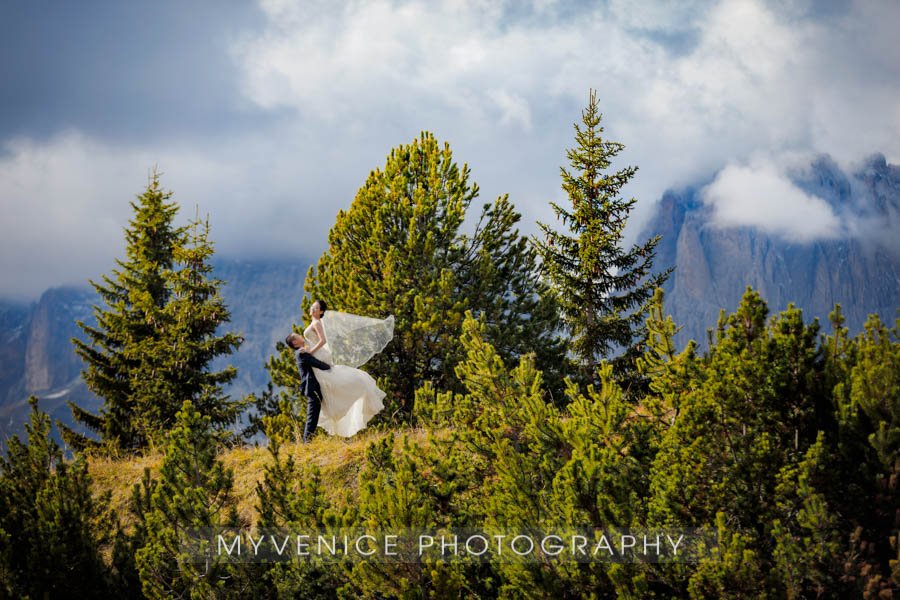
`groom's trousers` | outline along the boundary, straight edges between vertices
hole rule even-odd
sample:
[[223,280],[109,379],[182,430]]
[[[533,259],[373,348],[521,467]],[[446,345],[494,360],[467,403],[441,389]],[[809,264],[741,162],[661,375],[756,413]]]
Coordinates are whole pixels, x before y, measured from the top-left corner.
[[310,394],[306,396],[307,400],[307,416],[303,436],[303,442],[307,443],[315,431],[317,426],[321,407],[321,399],[319,389],[311,390]]
[[312,370],[313,367],[323,370],[329,370],[331,366],[306,352],[299,352],[296,357],[300,381],[300,391],[307,399],[307,417],[302,441],[306,443],[315,432],[317,426],[321,405],[322,396],[319,384]]

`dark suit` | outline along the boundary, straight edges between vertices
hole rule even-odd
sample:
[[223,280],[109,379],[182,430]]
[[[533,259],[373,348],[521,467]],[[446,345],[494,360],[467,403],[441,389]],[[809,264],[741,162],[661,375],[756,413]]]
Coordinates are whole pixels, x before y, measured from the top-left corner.
[[297,352],[296,357],[301,383],[300,391],[307,398],[307,417],[303,435],[303,441],[307,442],[316,430],[321,406],[321,390],[318,382],[312,370],[313,367],[324,370],[330,370],[331,366],[316,358],[307,352]]

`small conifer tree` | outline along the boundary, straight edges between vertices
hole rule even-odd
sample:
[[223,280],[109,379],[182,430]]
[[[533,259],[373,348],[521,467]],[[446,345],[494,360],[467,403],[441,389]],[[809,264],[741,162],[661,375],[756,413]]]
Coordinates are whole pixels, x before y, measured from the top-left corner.
[[110,523],[115,519],[109,508],[110,492],[93,498],[86,460],[80,454],[72,463],[64,460],[61,449],[50,436],[51,423],[47,414],[39,410],[37,398],[32,395],[30,423],[24,425],[29,439],[25,444],[14,435],[9,441],[6,456],[0,456],[0,597],[21,598],[67,597],[100,598],[109,593],[101,548],[110,535]]
[[211,426],[211,418],[200,413],[187,399],[178,413],[160,469],[160,479],[153,489],[150,501],[150,509],[144,518],[148,543],[136,553],[136,561],[144,594],[150,598],[191,597],[202,598],[239,596],[239,591],[232,588],[232,568],[215,554],[214,548],[202,548],[203,540],[219,527],[237,527],[239,523],[235,500],[232,494],[233,474],[217,457],[218,443]]

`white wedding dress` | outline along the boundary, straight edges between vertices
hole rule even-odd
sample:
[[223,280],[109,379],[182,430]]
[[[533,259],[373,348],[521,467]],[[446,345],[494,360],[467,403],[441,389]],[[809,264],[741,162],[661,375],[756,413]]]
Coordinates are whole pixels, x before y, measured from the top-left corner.
[[[347,365],[335,364],[330,344],[327,342],[312,355],[330,365],[331,369],[323,370],[313,367],[314,374],[319,384],[322,394],[321,410],[318,425],[331,434],[346,437],[350,437],[365,427],[372,417],[384,408],[383,399],[386,393],[378,388],[375,379],[365,371]],[[317,333],[311,323],[302,334],[311,348],[319,342]],[[329,338],[328,330],[324,335]]]

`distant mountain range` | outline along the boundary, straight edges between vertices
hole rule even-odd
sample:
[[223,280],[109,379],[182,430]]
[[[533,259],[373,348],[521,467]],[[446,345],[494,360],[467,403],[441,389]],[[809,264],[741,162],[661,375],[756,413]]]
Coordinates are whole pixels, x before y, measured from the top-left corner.
[[771,313],[783,311],[790,302],[803,309],[807,322],[817,316],[825,331],[830,331],[828,316],[835,303],[840,303],[852,334],[861,331],[869,313],[877,313],[893,327],[900,302],[900,168],[887,164],[883,155],[873,155],[856,173],[846,174],[827,156],[820,156],[807,167],[789,174],[793,184],[808,194],[822,199],[842,218],[869,225],[872,231],[863,229],[850,236],[799,243],[751,226],[722,227],[715,224],[714,208],[702,200],[701,187],[666,193],[643,236],[662,234],[655,266],[677,266],[665,286],[665,309],[682,328],[676,339],[681,346],[691,338],[706,347],[708,329],[714,328],[721,308],[734,312],[748,284],[758,291],[767,302]]
[[[784,310],[790,301],[803,309],[807,320],[817,315],[827,330],[827,317],[835,302],[840,302],[852,333],[859,332],[868,315],[875,312],[892,325],[900,305],[900,240],[865,234],[804,243],[792,242],[753,227],[717,227],[712,207],[703,202],[700,187],[665,194],[643,235],[662,234],[656,267],[677,265],[666,286],[666,311],[683,327],[676,340],[682,345],[692,338],[706,345],[707,330],[714,327],[721,307],[732,313],[749,284],[763,294],[772,312]],[[42,409],[64,422],[72,423],[67,399],[95,412],[103,404],[80,381],[81,364],[69,340],[83,335],[75,320],[93,321],[92,306],[98,300],[92,290],[86,288],[50,288],[34,303],[26,305],[0,301],[0,443],[14,433],[21,433],[28,414],[27,396],[37,394]],[[244,334],[246,341],[235,355],[217,360],[218,367],[230,363],[238,367],[238,379],[227,391],[235,397],[263,389],[268,379],[264,364],[293,322],[301,322],[300,301],[309,261],[292,262],[216,260],[215,276],[227,282],[222,292],[233,317],[228,329]],[[826,201],[840,215],[866,217],[866,222],[878,224],[881,234],[900,228],[900,169],[876,154],[858,172],[847,174],[825,155],[790,176],[797,187]]]
[[[65,401],[70,400],[92,411],[98,411],[103,402],[86,388],[80,377],[82,365],[70,342],[71,337],[86,339],[76,320],[94,324],[92,306],[99,301],[92,288],[63,287],[46,290],[37,302],[27,305],[0,301],[0,443],[14,433],[23,434],[29,411],[27,399],[32,393],[40,398],[39,406],[53,418],[71,424],[71,413]],[[236,397],[263,389],[268,379],[264,366],[266,360],[274,351],[276,342],[285,338],[292,322],[301,323],[300,306],[304,281],[310,262],[241,261],[216,259],[214,275],[226,282],[221,292],[232,315],[227,330],[244,333],[245,341],[235,354],[217,359],[213,366],[219,367],[231,364],[238,368],[238,378],[226,391]]]

